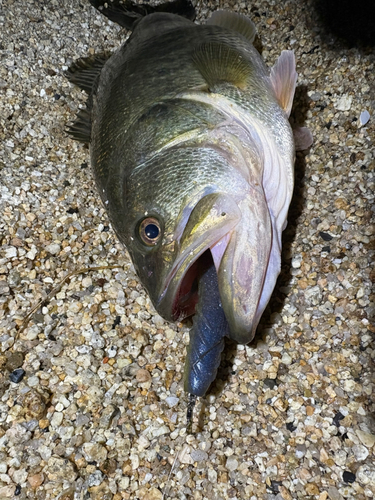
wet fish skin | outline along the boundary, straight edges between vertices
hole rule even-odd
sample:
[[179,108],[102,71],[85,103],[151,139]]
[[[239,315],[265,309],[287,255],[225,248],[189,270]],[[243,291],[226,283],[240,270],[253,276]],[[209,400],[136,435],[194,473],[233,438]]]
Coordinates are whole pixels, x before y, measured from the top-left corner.
[[[197,295],[193,288],[195,265],[207,250],[211,251],[216,271],[221,302],[227,323],[213,335],[212,346],[221,330],[240,343],[251,342],[260,318],[273,290],[280,268],[281,238],[293,189],[294,140],[288,120],[297,77],[293,53],[284,51],[270,72],[252,45],[254,26],[243,16],[219,11],[213,15],[206,25],[197,25],[179,16],[165,13],[151,14],[138,21],[130,39],[93,74],[88,60],[87,69],[73,68],[70,75],[85,88],[91,83],[92,89],[87,110],[78,119],[71,132],[77,139],[90,141],[91,164],[100,194],[119,239],[126,245],[139,276],[159,314],[169,320],[181,319],[194,313]],[[145,243],[143,226],[157,236]],[[208,365],[203,364],[200,374],[208,379],[204,372]],[[200,321],[204,312],[198,307]]]

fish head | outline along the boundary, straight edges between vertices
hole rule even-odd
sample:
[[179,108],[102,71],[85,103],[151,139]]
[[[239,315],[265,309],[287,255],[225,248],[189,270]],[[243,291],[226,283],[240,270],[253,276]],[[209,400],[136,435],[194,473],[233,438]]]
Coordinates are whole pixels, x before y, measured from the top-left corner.
[[[210,155],[213,164],[218,155],[214,152],[177,149],[161,155],[142,169],[135,169],[124,184],[124,199],[126,199],[126,225],[118,234],[127,247],[138,275],[159,314],[170,321],[180,320],[194,313],[197,297],[197,279],[201,270],[202,263],[200,257],[209,249],[227,240],[241,218],[241,212],[234,198],[215,183],[211,175],[201,174],[207,166],[205,162],[199,169],[199,158],[206,160],[206,155]],[[193,157],[193,163],[186,160],[186,155]],[[178,157],[179,165],[174,167]]]
[[[247,343],[252,340],[262,311],[259,310],[269,261],[272,242],[272,231],[269,212],[261,184],[252,189],[222,155],[216,151],[188,151],[177,148],[174,152],[169,151],[143,168],[134,170],[127,182],[124,195],[127,201],[127,236],[124,242],[130,254],[138,275],[159,314],[172,322],[193,315],[198,298],[197,283],[205,259],[200,259],[206,251],[210,250],[217,270],[220,296],[232,338],[241,343]],[[210,156],[210,175],[201,174],[207,170],[205,154]],[[186,158],[187,153],[195,161],[182,162],[181,155]],[[225,182],[220,181],[221,169],[225,166]],[[196,165],[204,157],[202,166]],[[222,164],[215,167],[215,160]],[[178,160],[178,167],[171,168]]]

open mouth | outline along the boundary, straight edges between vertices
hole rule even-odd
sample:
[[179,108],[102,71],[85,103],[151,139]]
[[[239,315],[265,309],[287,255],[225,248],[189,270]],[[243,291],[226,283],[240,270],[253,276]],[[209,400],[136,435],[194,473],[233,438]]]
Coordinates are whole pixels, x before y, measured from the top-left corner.
[[214,262],[217,271],[226,248],[230,240],[233,231],[241,218],[241,212],[233,199],[225,194],[216,192],[207,195],[200,199],[193,209],[178,240],[178,254],[164,282],[163,290],[159,297],[157,307],[159,313],[175,321],[181,320],[193,314],[197,303],[197,287],[201,274]]
[[208,249],[194,261],[187,270],[178,288],[172,308],[172,314],[175,319],[181,318],[185,318],[194,314],[197,302],[198,302],[198,286],[199,280],[203,273],[211,266],[213,261],[211,251]]

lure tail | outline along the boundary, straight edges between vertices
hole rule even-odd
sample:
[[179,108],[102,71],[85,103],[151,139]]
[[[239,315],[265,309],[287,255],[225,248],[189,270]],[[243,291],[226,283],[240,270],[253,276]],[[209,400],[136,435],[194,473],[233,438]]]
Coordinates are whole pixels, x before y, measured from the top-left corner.
[[184,379],[185,391],[191,395],[200,397],[205,395],[211,384],[216,377],[217,371],[221,360],[221,356],[224,346],[224,337],[229,335],[229,328],[221,303],[219,292],[217,273],[211,255],[209,255],[211,261],[209,266],[203,273],[199,280],[198,289],[198,301],[195,314],[193,318],[193,326],[190,332],[190,342],[187,351],[187,355],[185,365],[185,377]]

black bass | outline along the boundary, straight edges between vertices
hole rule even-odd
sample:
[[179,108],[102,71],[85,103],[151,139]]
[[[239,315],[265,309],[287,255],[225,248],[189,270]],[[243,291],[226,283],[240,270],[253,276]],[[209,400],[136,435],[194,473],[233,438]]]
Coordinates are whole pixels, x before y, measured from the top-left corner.
[[[214,12],[205,25],[197,25],[190,20],[172,13],[152,13],[142,18],[143,6],[131,21],[133,32],[128,41],[113,55],[106,54],[76,62],[69,71],[68,78],[90,94],[86,111],[81,111],[69,132],[78,140],[90,143],[91,164],[100,194],[118,238],[127,248],[139,277],[159,314],[169,321],[181,320],[196,313],[185,372],[185,390],[197,396],[203,396],[216,375],[225,335],[244,345],[253,339],[260,318],[270,298],[280,271],[281,239],[293,190],[294,138],[288,119],[292,105],[297,77],[293,51],[283,51],[270,71],[252,45],[256,32],[254,24],[245,16],[225,11]],[[119,2],[108,3],[92,0],[92,4],[113,20],[129,26],[129,10]],[[310,136],[305,129],[299,136],[307,147]],[[191,18],[191,4],[179,1],[168,5],[184,4]]]

